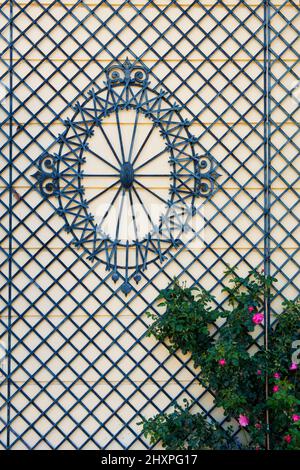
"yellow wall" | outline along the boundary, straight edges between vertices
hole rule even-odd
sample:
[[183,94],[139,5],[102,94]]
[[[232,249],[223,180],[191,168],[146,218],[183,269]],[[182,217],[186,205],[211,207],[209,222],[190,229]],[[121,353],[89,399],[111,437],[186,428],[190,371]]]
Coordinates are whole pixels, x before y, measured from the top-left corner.
[[[148,445],[143,438],[138,439],[140,415],[149,416],[167,407],[172,399],[187,396],[182,387],[186,386],[190,397],[199,397],[199,389],[191,363],[179,353],[170,358],[166,347],[145,336],[148,320],[145,314],[148,305],[153,303],[160,289],[176,276],[190,284],[196,279],[220,299],[225,263],[239,264],[242,273],[263,262],[264,198],[264,147],[263,2],[252,0],[241,3],[236,0],[195,2],[184,0],[172,6],[167,0],[158,0],[145,7],[146,1],[125,2],[117,0],[104,3],[92,0],[75,7],[76,0],[69,0],[60,5],[51,1],[36,2],[16,1],[14,7],[14,122],[26,127],[14,136],[13,155],[16,167],[13,171],[14,187],[24,199],[20,202],[14,201],[13,266],[12,357],[11,412],[11,441],[13,449],[58,447],[62,449],[75,446],[143,449]],[[157,75],[151,80],[154,86],[160,79],[187,107],[183,113],[186,119],[199,115],[191,130],[220,165],[220,189],[205,207],[205,240],[210,247],[186,247],[167,262],[163,273],[158,263],[150,265],[147,274],[151,280],[149,286],[143,279],[138,290],[126,297],[111,282],[99,286],[96,274],[104,278],[107,274],[102,266],[95,267],[70,245],[71,237],[62,230],[63,222],[47,201],[41,203],[41,194],[31,189],[33,169],[32,163],[64,128],[56,113],[63,119],[72,115],[68,105],[81,90],[90,88],[90,83],[112,59],[107,51],[102,51],[89,63],[89,55],[97,52],[99,45],[91,35],[95,32],[99,41],[108,45],[109,52],[121,60],[143,55],[143,62]],[[277,0],[271,6],[271,51],[272,92],[271,97],[272,217],[271,266],[284,295],[295,296],[299,283],[299,255],[296,251],[299,234],[295,227],[299,213],[299,181],[297,177],[297,152],[289,137],[300,146],[297,132],[298,100],[287,93],[295,86],[299,48],[295,28],[299,27],[298,2],[287,3]],[[2,2],[0,20],[0,50],[4,50],[0,70],[4,84],[9,84],[7,39],[9,32],[4,15],[9,15],[8,2]],[[9,130],[7,101],[0,113],[4,123],[1,129],[2,154],[8,158],[9,150],[6,137]],[[147,43],[154,41],[160,32],[167,30],[151,51],[135,34],[147,27],[147,21],[154,21],[154,26],[142,34]],[[1,387],[1,419],[5,423],[7,416],[5,399],[9,390],[4,380]],[[2,271],[3,300],[9,296],[7,283],[8,263],[4,263]],[[2,341],[7,342],[6,328],[10,321],[7,313],[1,313]],[[207,409],[211,409],[213,398],[207,392],[200,403]],[[63,416],[58,428],[71,436],[68,441],[52,425]],[[10,243],[4,229],[1,248],[7,252]],[[9,218],[3,205],[2,224],[8,228]],[[75,53],[76,41],[86,42],[85,48]],[[54,25],[58,21],[49,38],[43,33]],[[1,441],[6,442],[6,430],[3,423]],[[58,48],[67,31],[74,31]],[[129,52],[123,53],[123,44],[131,44]],[[4,192],[2,201],[8,206],[8,193]],[[106,25],[119,37],[114,40]],[[4,179],[9,180],[9,172],[5,166]],[[99,429],[98,420],[105,423],[106,428]],[[151,181],[152,188],[156,191],[158,182]],[[95,85],[101,85],[102,78],[96,78]],[[198,52],[192,47],[201,41]],[[192,93],[201,87],[201,96]],[[185,10],[189,16],[178,19]],[[121,28],[129,21],[131,28]],[[292,284],[285,285],[296,274]],[[170,47],[176,42],[177,52]],[[40,112],[44,102],[50,103]],[[280,294],[273,306],[280,303]],[[177,25],[169,28],[171,20]],[[282,99],[280,108],[275,102]],[[188,40],[181,36],[188,32]],[[45,61],[42,54],[50,54]],[[155,19],[160,11],[165,14]]]

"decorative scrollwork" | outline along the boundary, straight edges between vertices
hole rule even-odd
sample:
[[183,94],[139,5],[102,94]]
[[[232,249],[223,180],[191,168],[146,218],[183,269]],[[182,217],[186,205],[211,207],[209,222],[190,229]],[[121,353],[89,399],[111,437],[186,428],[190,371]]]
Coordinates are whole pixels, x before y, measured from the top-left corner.
[[107,85],[114,85],[123,83],[124,84],[142,83],[148,79],[148,71],[144,67],[140,66],[134,65],[127,59],[123,64],[114,64],[110,66],[106,69]]
[[215,182],[219,175],[216,171],[216,163],[211,155],[207,154],[208,155],[202,155],[198,157],[199,173],[197,176],[198,182],[198,195],[201,197],[206,197],[210,195],[214,190],[215,186]]
[[[150,87],[149,72],[144,66],[127,61],[123,64],[112,64],[107,68],[105,86],[98,91],[90,90],[85,101],[74,106],[75,115],[65,122],[66,129],[58,138],[59,152],[54,156],[48,154],[42,155],[38,163],[39,171],[34,175],[37,180],[37,186],[45,198],[53,194],[58,197],[59,207],[58,212],[65,220],[67,231],[73,235],[73,244],[85,251],[91,261],[97,260],[106,264],[106,269],[112,272],[112,281],[117,282],[123,278],[122,290],[126,295],[132,290],[131,279],[138,283],[142,281],[142,273],[150,262],[157,260],[163,262],[169,249],[179,247],[181,243],[181,235],[186,229],[195,212],[195,204],[197,197],[209,197],[216,189],[216,164],[209,154],[201,155],[197,153],[198,139],[189,132],[189,122],[181,117],[182,107],[173,102],[165,90],[157,90]],[[90,205],[97,198],[102,198],[110,188],[115,192],[112,201],[120,200],[119,213],[113,235],[106,230],[105,222],[111,210],[112,202],[107,209],[102,211],[100,220],[90,211]],[[96,177],[103,180],[109,176],[113,179],[113,184],[91,198],[85,199],[85,189],[82,184],[83,179]],[[129,110],[136,112],[130,149],[125,150],[119,113]],[[125,200],[131,209],[130,222],[134,227],[134,236],[130,239],[120,239],[120,229]],[[105,173],[88,175],[84,170],[86,163],[93,155],[109,168],[112,175]],[[147,186],[147,178],[154,176],[169,183],[169,195],[164,198]],[[164,206],[158,222],[153,221],[144,201],[145,192]],[[142,236],[136,225],[136,214],[133,202],[134,197],[150,224],[149,232]],[[108,137],[103,127],[103,122],[107,117],[116,115],[116,127],[118,135],[118,144],[114,144]],[[96,132],[102,132],[106,147],[111,153],[111,157],[104,157],[99,146],[95,152],[90,146],[90,141]],[[139,152],[133,150],[141,115],[150,127],[149,133],[139,145]],[[153,133],[156,142],[161,141],[161,151],[152,156],[150,146],[146,159],[142,160],[141,153]],[[169,171],[162,174],[149,174],[149,166],[154,159],[162,169],[167,158]]]
[[55,192],[57,189],[57,175],[55,161],[55,157],[47,153],[41,156],[38,162],[37,167],[38,165],[38,170],[33,176],[37,181],[36,186],[39,190],[42,195],[46,198],[55,194]]

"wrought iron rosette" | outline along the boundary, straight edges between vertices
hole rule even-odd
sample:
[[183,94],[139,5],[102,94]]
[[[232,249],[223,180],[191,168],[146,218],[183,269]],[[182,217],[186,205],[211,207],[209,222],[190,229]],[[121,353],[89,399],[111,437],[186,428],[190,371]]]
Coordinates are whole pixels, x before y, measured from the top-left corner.
[[[100,90],[91,89],[85,101],[74,106],[74,115],[65,122],[65,130],[57,139],[58,151],[55,155],[43,154],[38,162],[37,185],[44,198],[54,194],[58,199],[59,206],[58,211],[65,221],[65,228],[73,237],[73,243],[87,254],[89,260],[103,262],[111,273],[114,283],[123,280],[122,290],[126,295],[132,290],[131,279],[138,283],[142,280],[142,273],[150,262],[164,261],[169,250],[180,246],[182,233],[186,230],[190,219],[194,215],[196,198],[209,196],[215,191],[217,174],[214,162],[210,155],[197,154],[198,140],[189,132],[189,122],[181,117],[182,107],[173,102],[165,90],[151,88],[148,71],[144,66],[133,64],[127,60],[124,64],[113,64],[106,69],[106,81]],[[129,113],[132,119],[126,122],[126,117]]]

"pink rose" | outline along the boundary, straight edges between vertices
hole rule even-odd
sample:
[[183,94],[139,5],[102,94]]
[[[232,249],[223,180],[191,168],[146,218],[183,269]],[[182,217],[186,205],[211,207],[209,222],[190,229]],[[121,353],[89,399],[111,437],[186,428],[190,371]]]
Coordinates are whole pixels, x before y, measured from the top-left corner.
[[290,443],[292,439],[292,436],[290,435],[286,435],[285,437],[284,435],[284,440],[288,443]]
[[292,363],[290,367],[289,366],[289,370],[293,371],[298,369],[298,365],[296,363]]
[[300,416],[296,414],[294,414],[292,415],[292,419],[295,423],[296,422],[300,420]]
[[262,373],[262,371],[261,370],[257,370],[257,375],[261,375]]
[[249,305],[248,310],[250,313],[254,311],[255,307],[254,306],[250,306]]
[[225,359],[221,359],[218,361],[219,365],[224,366],[226,365],[226,360]]
[[257,324],[261,324],[264,320],[264,314],[262,313],[255,313],[257,314],[253,315],[252,320],[253,323],[259,325]]
[[259,423],[256,423],[255,426],[256,429],[261,429],[262,427],[263,426]]
[[238,421],[240,425],[240,426],[245,427],[249,425],[249,418],[245,415],[240,414],[239,417]]
[[275,380],[276,379],[280,379],[281,376],[280,373],[276,372],[274,375]]
[[277,385],[276,384],[273,388],[273,392],[275,393],[279,391],[279,386]]

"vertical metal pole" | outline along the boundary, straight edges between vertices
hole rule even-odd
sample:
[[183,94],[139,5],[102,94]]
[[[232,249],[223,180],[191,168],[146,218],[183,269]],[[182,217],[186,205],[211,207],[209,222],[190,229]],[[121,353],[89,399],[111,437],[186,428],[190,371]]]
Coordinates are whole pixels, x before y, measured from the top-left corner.
[[10,407],[11,389],[11,336],[12,314],[12,257],[13,251],[12,240],[13,220],[12,216],[13,196],[13,0],[10,0],[10,17],[9,40],[10,55],[9,74],[9,163],[9,222],[9,248],[8,253],[9,271],[8,275],[9,279],[8,292],[8,322],[7,329],[8,327],[7,364],[7,431],[7,449],[9,449],[11,445],[10,438],[10,429],[11,411]]
[[[264,270],[265,276],[270,276],[270,206],[271,208],[270,192],[271,172],[270,167],[271,163],[270,150],[270,135],[271,131],[270,126],[270,45],[270,7],[269,0],[264,0]],[[268,350],[270,322],[270,294],[269,288],[265,296],[265,303],[264,307],[265,315],[265,320],[264,343],[266,351]],[[270,426],[269,413],[267,409],[266,414],[266,424],[267,428],[266,441],[266,449],[270,451]],[[268,399],[269,393],[269,385],[268,374],[266,377],[265,398]]]

